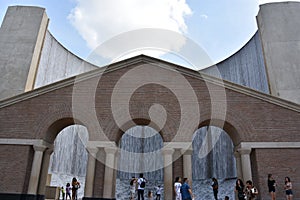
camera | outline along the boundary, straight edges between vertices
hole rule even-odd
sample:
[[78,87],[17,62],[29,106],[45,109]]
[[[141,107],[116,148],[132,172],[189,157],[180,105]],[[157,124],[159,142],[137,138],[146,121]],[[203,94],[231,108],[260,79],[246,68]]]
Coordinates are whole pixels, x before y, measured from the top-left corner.
[[256,193],[256,189],[254,188],[252,188],[251,191],[251,193]]

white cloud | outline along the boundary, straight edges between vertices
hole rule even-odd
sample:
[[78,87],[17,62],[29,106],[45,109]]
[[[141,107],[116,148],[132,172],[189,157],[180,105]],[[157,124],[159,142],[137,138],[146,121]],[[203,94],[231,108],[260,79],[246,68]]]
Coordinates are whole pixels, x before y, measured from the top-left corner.
[[108,0],[77,0],[77,6],[72,11],[69,16],[69,19],[73,25],[78,31],[87,43],[90,48],[95,49],[98,45],[111,38],[119,34],[129,31],[144,28],[152,28],[165,29],[181,33],[187,32],[187,27],[185,21],[185,17],[192,14],[192,12],[185,0]]
[[300,0],[259,0],[259,4],[262,4],[276,2],[280,2],[293,1],[300,2]]

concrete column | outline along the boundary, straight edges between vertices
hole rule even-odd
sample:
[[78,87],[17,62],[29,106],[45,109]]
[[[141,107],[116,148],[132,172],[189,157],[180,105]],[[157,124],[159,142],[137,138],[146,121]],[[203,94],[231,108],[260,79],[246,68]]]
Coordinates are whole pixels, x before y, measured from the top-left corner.
[[181,152],[183,156],[183,178],[188,178],[189,180],[189,184],[192,188],[192,154],[193,150],[191,149],[182,149]]
[[38,194],[44,195],[45,193],[45,187],[47,183],[48,169],[49,169],[50,157],[53,152],[53,146],[52,146],[49,148],[44,152],[42,164],[42,168],[40,178],[38,190]]
[[30,179],[29,178],[28,194],[37,194],[38,185],[39,181],[39,178],[41,170],[41,166],[43,157],[43,153],[47,147],[42,145],[40,146],[35,145],[33,146],[35,153],[34,151],[34,156],[32,165]]
[[251,162],[250,158],[251,148],[246,148],[248,149],[239,149],[238,151],[241,155],[241,159],[242,169],[243,179],[244,181],[251,180],[252,180]]
[[103,194],[103,198],[114,198],[113,194],[114,174],[114,170],[115,154],[117,149],[112,147],[105,147],[104,150],[106,154],[105,169],[104,181]]
[[119,159],[120,157],[120,149],[118,148],[116,149],[115,158],[114,168],[113,172],[114,170],[113,175],[114,173],[113,181],[112,196],[115,197],[116,185],[117,172]]
[[88,148],[88,161],[86,174],[85,191],[84,196],[87,197],[92,197],[93,195],[93,190],[95,173],[96,157],[97,154],[99,150],[97,149],[99,148]]
[[242,169],[241,162],[241,156],[239,152],[237,151],[235,151],[234,154],[236,161],[237,176],[239,178],[243,179]]
[[163,149],[164,159],[164,199],[172,199],[173,191],[173,153],[176,151],[172,148],[165,148]]

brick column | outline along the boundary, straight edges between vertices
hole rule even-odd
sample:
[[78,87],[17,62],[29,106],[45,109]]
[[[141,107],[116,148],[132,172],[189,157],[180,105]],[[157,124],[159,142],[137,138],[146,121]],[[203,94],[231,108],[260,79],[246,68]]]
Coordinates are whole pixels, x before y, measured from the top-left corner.
[[190,148],[188,149],[182,149],[181,152],[183,156],[183,178],[188,178],[189,180],[189,184],[192,188],[192,154],[193,150]]
[[251,148],[240,148],[242,149],[238,149],[238,151],[241,155],[241,159],[242,169],[243,179],[244,181],[251,180],[252,180],[252,173],[251,166],[251,162],[250,158]]
[[164,159],[164,199],[172,199],[173,193],[173,153],[176,151],[172,148],[165,148],[161,151],[163,151]]
[[114,170],[115,164],[114,166],[115,158],[115,154],[117,150],[116,148],[110,147],[105,147],[104,150],[106,154],[105,169],[104,181],[103,194],[103,198],[114,198],[113,194],[114,174]]
[[92,148],[88,147],[88,161],[86,175],[85,189],[83,190],[85,191],[84,196],[87,197],[92,197],[93,195],[93,191],[95,172],[96,160],[96,156],[98,152],[98,148]]
[[43,153],[47,147],[42,145],[39,146],[35,145],[33,146],[34,150],[34,156],[31,169],[31,173],[29,181],[28,192],[28,194],[37,194],[38,185],[39,181],[39,178],[41,170],[41,166],[43,157]]

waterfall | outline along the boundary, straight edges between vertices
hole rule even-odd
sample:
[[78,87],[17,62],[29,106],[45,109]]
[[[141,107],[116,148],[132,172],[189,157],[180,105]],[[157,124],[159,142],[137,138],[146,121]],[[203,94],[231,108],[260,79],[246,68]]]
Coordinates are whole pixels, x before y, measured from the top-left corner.
[[138,177],[140,173],[143,173],[146,178],[150,180],[159,181],[163,180],[163,158],[160,150],[162,149],[163,145],[163,141],[159,133],[153,129],[149,127],[141,126],[136,126],[126,131],[122,137],[119,146],[121,150],[119,165],[118,175],[117,177],[122,180],[123,179],[128,180],[133,176]]
[[[221,129],[216,127],[202,127],[195,132],[193,138],[192,170],[193,180],[193,192],[198,196],[205,196],[208,198],[212,197],[211,188],[208,186],[212,177],[219,179],[220,187],[221,192],[233,198],[233,187],[236,175],[236,168],[235,159],[233,155],[233,145],[232,141],[227,133]],[[149,181],[146,186],[146,190],[150,190],[154,191],[155,186],[161,185],[163,188],[163,157],[161,150],[163,146],[163,142],[162,138],[158,132],[151,128],[146,126],[135,126],[124,133],[119,143],[119,147],[121,151],[118,163],[117,181],[116,190],[116,198],[119,200],[128,198],[128,188],[131,177],[138,177],[139,173],[143,173],[145,178]],[[87,152],[85,149],[85,145],[88,140],[88,135],[86,127],[75,125],[66,128],[59,133],[55,141],[55,145],[54,152],[51,156],[49,172],[55,175],[56,179],[61,179],[63,180],[53,180],[52,183],[58,182],[56,186],[61,186],[70,181],[70,176],[80,177],[83,186],[84,184],[84,177],[86,172],[87,156]],[[68,179],[64,180],[61,177],[65,177],[69,174]],[[81,193],[81,197],[85,194]]]
[[71,126],[67,127],[60,132],[57,136],[54,143],[54,150],[50,158],[50,162],[49,173],[58,173],[77,176],[86,176],[86,167],[88,156],[88,154],[85,147],[88,140],[88,134],[87,130],[84,126],[76,125]]
[[[231,139],[226,132],[219,128],[215,127],[202,127],[195,132],[193,140],[193,152],[192,156],[193,180],[198,180],[209,179],[213,177],[220,179],[225,179],[232,178],[236,177],[236,168],[235,159],[233,153],[233,144]],[[203,151],[203,145],[206,145],[205,150],[207,150],[204,155],[202,151]],[[205,144],[205,136],[207,136],[207,141]],[[198,155],[201,154],[201,156]]]

